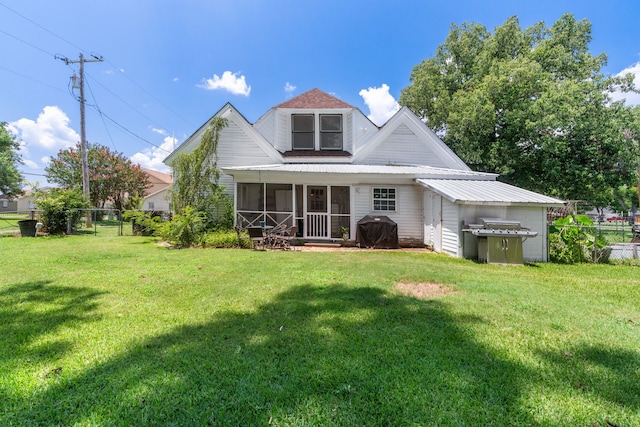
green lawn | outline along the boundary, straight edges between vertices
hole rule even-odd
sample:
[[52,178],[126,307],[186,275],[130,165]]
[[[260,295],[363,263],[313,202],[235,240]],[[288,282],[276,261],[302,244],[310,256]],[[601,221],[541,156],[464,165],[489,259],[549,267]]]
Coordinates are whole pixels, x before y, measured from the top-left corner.
[[[83,236],[0,239],[3,266],[0,281],[0,425],[146,426],[191,425],[356,426],[422,425],[571,426],[640,426],[640,270],[635,267],[596,265],[563,266],[543,264],[514,267],[491,266],[427,253],[371,251],[339,252],[291,252],[209,249],[175,250],[158,247],[151,238]],[[445,285],[455,292],[440,298],[418,299],[399,294],[394,284],[430,281]]]

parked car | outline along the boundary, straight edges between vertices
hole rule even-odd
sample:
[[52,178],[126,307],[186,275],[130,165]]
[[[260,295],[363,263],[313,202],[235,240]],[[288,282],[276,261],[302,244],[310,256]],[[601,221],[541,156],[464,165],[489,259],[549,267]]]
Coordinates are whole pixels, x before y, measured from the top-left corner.
[[607,221],[611,222],[620,221],[624,221],[622,220],[624,219],[619,216],[615,216],[607,218]]

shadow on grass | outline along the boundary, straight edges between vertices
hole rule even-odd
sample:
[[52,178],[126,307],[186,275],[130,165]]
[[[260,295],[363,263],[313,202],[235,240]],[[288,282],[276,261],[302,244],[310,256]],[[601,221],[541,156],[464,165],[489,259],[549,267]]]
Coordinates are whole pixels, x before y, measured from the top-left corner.
[[550,353],[543,353],[544,357],[556,364],[561,377],[565,382],[567,387],[579,392],[592,395],[635,412],[640,412],[640,352],[632,352],[626,349],[606,348],[596,347],[589,344],[581,344],[562,354]]
[[133,344],[130,350],[76,376],[64,373],[51,378],[29,398],[23,397],[5,417],[4,423],[20,420],[26,424],[70,425],[75,424],[120,425],[468,425],[537,425],[518,401],[522,379],[532,374],[521,367],[499,357],[464,331],[479,318],[452,315],[443,301],[427,302],[390,294],[375,288],[348,288],[340,285],[323,287],[301,285],[281,294],[252,312],[226,312],[213,315],[211,321],[201,325],[180,327],[167,334]]
[[71,326],[76,322],[88,321],[94,318],[91,313],[97,306],[95,299],[102,293],[86,287],[68,287],[52,285],[49,281],[42,281],[11,285],[0,289],[0,350],[0,362],[17,364],[46,359],[48,357],[58,356],[61,352],[68,351],[72,344],[61,341],[52,341],[35,346],[34,342],[44,335],[53,333],[59,328],[65,326]]

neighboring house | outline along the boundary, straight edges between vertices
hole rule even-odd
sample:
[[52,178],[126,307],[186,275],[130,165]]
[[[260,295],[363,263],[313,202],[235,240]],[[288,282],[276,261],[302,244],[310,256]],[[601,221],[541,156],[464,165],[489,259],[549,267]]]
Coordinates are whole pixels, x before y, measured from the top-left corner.
[[[254,124],[249,123],[229,102],[213,116],[228,119],[228,126],[220,132],[217,163],[222,172],[220,182],[234,199],[235,221],[241,227],[256,225],[262,220],[271,225],[283,223],[297,226],[299,238],[316,241],[341,239],[343,227],[349,229],[351,239],[356,238],[356,222],[367,215],[384,215],[396,222],[400,244],[418,243],[457,257],[478,255],[475,238],[462,231],[466,224],[477,222],[481,216],[516,220],[540,234],[523,242],[524,260],[547,261],[546,210],[547,206],[562,206],[562,201],[498,182],[496,174],[474,172],[408,108],[403,107],[381,127],[376,126],[358,109],[316,88],[272,108]],[[194,151],[207,127],[208,121],[163,161],[170,166],[177,155]]]
[[144,172],[148,174],[151,187],[146,190],[142,210],[149,211],[159,211],[170,212],[170,204],[168,200],[168,191],[172,183],[172,175],[145,168],[141,168]]
[[35,194],[33,190],[24,190],[23,195],[19,196],[17,200],[17,210],[20,212],[28,212],[32,210],[36,210],[37,208],[35,202]]
[[15,197],[8,197],[8,196],[4,194],[0,194],[0,212],[15,212],[18,210],[17,205],[17,198]]

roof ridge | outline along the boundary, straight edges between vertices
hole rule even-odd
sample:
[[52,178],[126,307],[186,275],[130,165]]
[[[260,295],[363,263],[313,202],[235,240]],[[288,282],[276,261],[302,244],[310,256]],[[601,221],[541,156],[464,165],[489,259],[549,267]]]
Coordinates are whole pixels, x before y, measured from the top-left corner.
[[351,109],[356,108],[351,105],[317,88],[312,89],[273,107],[274,108],[297,108],[320,109],[343,108],[347,108]]

